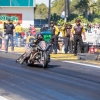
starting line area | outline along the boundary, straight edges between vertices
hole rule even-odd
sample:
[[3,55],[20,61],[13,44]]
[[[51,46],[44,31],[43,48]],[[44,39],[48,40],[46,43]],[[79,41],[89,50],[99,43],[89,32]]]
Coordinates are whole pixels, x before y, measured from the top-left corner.
[[77,60],[77,56],[74,56],[74,54],[52,54],[49,56],[53,59],[60,60]]
[[[56,60],[65,61],[75,61],[76,63],[76,61],[84,63],[95,64],[96,65],[100,65],[100,61],[91,60],[93,61],[89,60],[85,61],[87,60],[78,60],[78,57],[76,56],[73,55],[75,54],[68,54],[60,53],[58,54],[51,54],[50,56],[52,60]],[[15,47],[15,54],[23,54],[25,52],[25,48],[23,47]],[[11,51],[11,48],[9,46],[9,50],[8,53],[12,52]],[[1,100],[1,99],[0,98],[0,100]]]

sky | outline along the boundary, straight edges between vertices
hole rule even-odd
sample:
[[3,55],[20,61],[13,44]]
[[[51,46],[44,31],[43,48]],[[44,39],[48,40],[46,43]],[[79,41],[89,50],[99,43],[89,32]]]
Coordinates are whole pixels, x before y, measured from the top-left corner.
[[[36,4],[40,4],[43,3],[47,5],[48,8],[49,4],[49,0],[36,0]],[[50,1],[52,2],[53,0]]]

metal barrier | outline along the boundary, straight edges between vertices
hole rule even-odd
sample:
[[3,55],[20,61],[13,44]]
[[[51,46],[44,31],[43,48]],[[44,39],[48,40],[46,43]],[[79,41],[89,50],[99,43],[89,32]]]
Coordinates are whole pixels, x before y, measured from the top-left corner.
[[21,47],[21,39],[22,38],[18,37],[18,45],[16,46]]

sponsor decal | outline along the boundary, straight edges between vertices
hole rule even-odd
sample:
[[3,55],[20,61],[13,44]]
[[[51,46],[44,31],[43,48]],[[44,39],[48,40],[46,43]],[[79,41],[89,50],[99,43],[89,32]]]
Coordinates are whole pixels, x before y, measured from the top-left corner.
[[22,23],[22,14],[10,14],[0,13],[0,24],[2,24],[2,23],[7,21],[9,18],[12,22],[13,21],[14,24],[17,24],[15,23],[20,22],[21,25]]

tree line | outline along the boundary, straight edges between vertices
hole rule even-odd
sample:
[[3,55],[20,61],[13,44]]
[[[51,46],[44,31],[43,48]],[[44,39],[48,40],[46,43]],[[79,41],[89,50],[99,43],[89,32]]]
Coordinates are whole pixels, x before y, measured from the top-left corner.
[[[82,19],[83,22],[87,22],[100,23],[100,0],[67,0],[67,11],[68,17],[67,21],[69,22],[73,22],[75,18],[80,17],[78,18]],[[55,21],[54,22],[63,24],[63,20],[64,21],[62,17],[61,19],[61,14],[65,9],[65,0],[55,0],[50,4],[52,4],[51,9],[51,20]],[[48,19],[48,7],[44,4],[43,3],[39,5],[39,4],[36,5],[35,12],[35,19]]]

